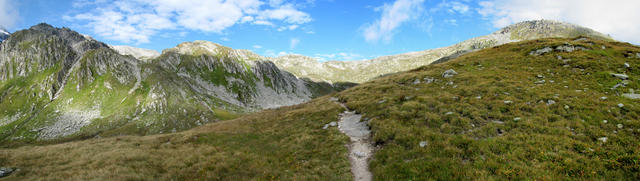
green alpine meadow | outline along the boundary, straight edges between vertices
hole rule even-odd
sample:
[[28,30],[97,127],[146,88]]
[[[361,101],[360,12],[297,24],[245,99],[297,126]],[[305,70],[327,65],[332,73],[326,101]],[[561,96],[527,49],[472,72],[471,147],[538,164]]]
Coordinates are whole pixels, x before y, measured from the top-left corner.
[[[349,22],[378,14],[381,18],[356,28],[361,37],[334,42],[336,54],[324,54],[323,43],[335,40],[326,34],[324,16],[307,10],[317,8],[326,14],[325,3],[342,3],[348,7],[365,2],[267,1],[258,0],[185,2],[171,1],[112,1],[62,1],[56,5],[41,0],[37,4],[72,8],[54,19],[34,10],[37,5],[25,5],[9,0],[0,0],[0,9],[18,8],[14,10],[1,10],[0,19],[0,180],[423,180],[640,180],[640,47],[625,33],[634,32],[633,27],[623,33],[598,26],[592,29],[577,19],[579,13],[569,9],[559,19],[578,23],[540,19],[513,22],[522,16],[538,13],[545,18],[547,12],[536,9],[549,4],[542,3],[511,10],[530,1],[444,1],[440,3],[421,0],[394,0],[377,5],[358,10],[364,17],[346,16],[350,12],[338,7],[332,16],[343,16],[340,26],[332,27],[333,37],[348,36]],[[437,48],[422,48],[414,41],[443,40],[438,36],[459,35],[457,30],[443,30],[432,18],[444,18],[449,27],[458,27],[472,38]],[[479,37],[477,32],[487,32],[467,27],[488,27],[490,22],[494,26],[510,23]],[[32,22],[31,16],[41,16],[47,21],[19,29],[26,22]],[[344,52],[378,50],[380,54],[364,55]],[[417,26],[425,37],[415,37],[415,32],[405,26]],[[23,20],[14,17],[26,11],[36,13]],[[398,54],[387,54],[379,46],[387,46],[390,51],[403,50]],[[173,43],[171,48],[143,48],[163,45]],[[614,13],[603,6],[602,17]],[[560,10],[563,3],[557,3],[549,11]],[[367,44],[349,49],[357,40]],[[285,43],[263,43],[283,38]],[[593,8],[600,2],[585,2]],[[1,26],[13,26],[11,33]],[[209,37],[221,37],[216,44]],[[319,51],[297,54],[292,51]],[[425,4],[435,4],[430,10]]]

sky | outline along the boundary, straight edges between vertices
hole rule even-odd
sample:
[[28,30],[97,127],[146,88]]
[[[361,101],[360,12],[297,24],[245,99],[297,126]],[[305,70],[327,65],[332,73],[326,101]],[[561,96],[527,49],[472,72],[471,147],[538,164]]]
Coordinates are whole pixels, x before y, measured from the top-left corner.
[[558,20],[584,26],[612,36],[616,40],[640,44],[640,0],[455,0],[451,1],[441,0],[126,0],[0,0],[0,25],[13,32],[44,22],[57,27],[67,27],[111,45],[126,45],[160,51],[186,41],[206,40],[236,49],[247,49],[264,56],[279,56],[289,54],[299,54],[316,58],[322,61],[331,60],[358,60],[448,46],[467,39],[492,33],[507,25],[527,20],[544,19]]

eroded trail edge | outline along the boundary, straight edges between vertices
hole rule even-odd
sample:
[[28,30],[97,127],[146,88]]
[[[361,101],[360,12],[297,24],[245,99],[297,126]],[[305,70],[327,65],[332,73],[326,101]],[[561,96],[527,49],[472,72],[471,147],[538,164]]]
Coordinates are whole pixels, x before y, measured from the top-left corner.
[[338,105],[339,104],[347,110],[340,114],[339,117],[338,127],[340,131],[349,137],[351,142],[348,146],[349,152],[349,158],[351,166],[351,170],[354,176],[356,181],[368,181],[372,180],[372,174],[369,170],[368,161],[373,154],[373,146],[370,139],[370,129],[367,122],[361,122],[362,115],[358,114],[354,111],[351,111],[342,103],[335,101]]

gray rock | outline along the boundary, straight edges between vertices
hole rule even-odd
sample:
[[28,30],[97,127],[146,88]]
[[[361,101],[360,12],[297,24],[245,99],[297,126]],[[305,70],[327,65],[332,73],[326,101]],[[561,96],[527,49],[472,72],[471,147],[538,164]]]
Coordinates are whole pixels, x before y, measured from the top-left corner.
[[444,78],[448,78],[453,77],[453,76],[458,74],[457,72],[452,69],[448,69],[450,70],[446,70],[442,75]]
[[492,120],[493,123],[500,124],[504,124],[504,122],[502,121],[496,120]]
[[623,128],[623,124],[617,124],[617,128],[622,129]]
[[513,102],[514,101],[506,100],[503,102],[506,104],[512,104]]
[[564,109],[570,109],[570,106],[566,105],[565,104]]
[[326,129],[330,127],[334,127],[337,126],[337,122],[333,121],[329,123],[324,125],[323,129]]
[[608,123],[608,120],[604,120],[602,121],[604,124]]
[[8,176],[15,171],[13,168],[4,167],[0,167],[0,178]]
[[516,117],[512,120],[516,121],[520,121],[521,119],[521,117]]
[[530,52],[529,55],[538,56],[543,54],[548,53],[554,50],[550,47],[546,47],[541,49],[535,50]]
[[445,115],[451,115],[455,113],[452,112],[449,112],[445,113]]
[[598,140],[604,142],[602,143],[606,143],[608,139],[607,137],[601,137],[596,140]]
[[548,100],[547,103],[547,105],[552,105],[556,103],[554,100]]
[[626,80],[630,77],[628,75],[624,74],[618,74],[612,73],[611,75],[614,77],[624,80]]
[[630,68],[630,64],[625,62],[624,65],[625,68]]
[[605,100],[609,99],[605,96],[604,96],[600,98],[601,100]]
[[627,94],[623,94],[623,97],[631,99],[640,99],[640,94],[630,93],[625,93]]
[[537,84],[543,84],[547,81],[543,80],[540,80],[533,83]]
[[427,146],[428,142],[426,141],[421,141],[420,143],[419,141],[419,146],[422,147],[423,147]]
[[556,47],[557,52],[558,51],[567,52],[572,52],[578,50],[585,50],[587,49],[581,46],[565,45],[562,46],[560,46]]
[[616,106],[618,106],[620,108],[624,107],[624,104],[620,103]]
[[412,84],[415,85],[419,84],[422,82],[418,79],[415,79]]
[[428,84],[432,83],[436,80],[435,79],[430,77],[427,77],[423,78],[423,79],[426,84]]

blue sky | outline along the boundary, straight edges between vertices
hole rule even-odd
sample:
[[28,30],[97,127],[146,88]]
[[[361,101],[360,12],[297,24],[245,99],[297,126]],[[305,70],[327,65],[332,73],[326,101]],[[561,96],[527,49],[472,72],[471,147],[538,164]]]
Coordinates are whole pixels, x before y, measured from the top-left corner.
[[639,12],[632,7],[640,7],[640,1],[630,0],[570,0],[562,1],[540,0],[536,1],[514,0],[458,0],[454,1],[432,0],[226,0],[138,0],[124,1],[102,0],[93,1],[81,0],[0,0],[0,25],[7,27],[11,31],[27,28],[43,21],[58,27],[67,27],[112,45],[127,45],[161,51],[186,41],[207,40],[237,49],[247,49],[266,56],[275,56],[294,53],[326,60],[355,60],[448,46],[467,39],[488,34],[514,22],[533,19],[554,19],[586,26],[611,35],[616,39],[637,44],[640,40]]

